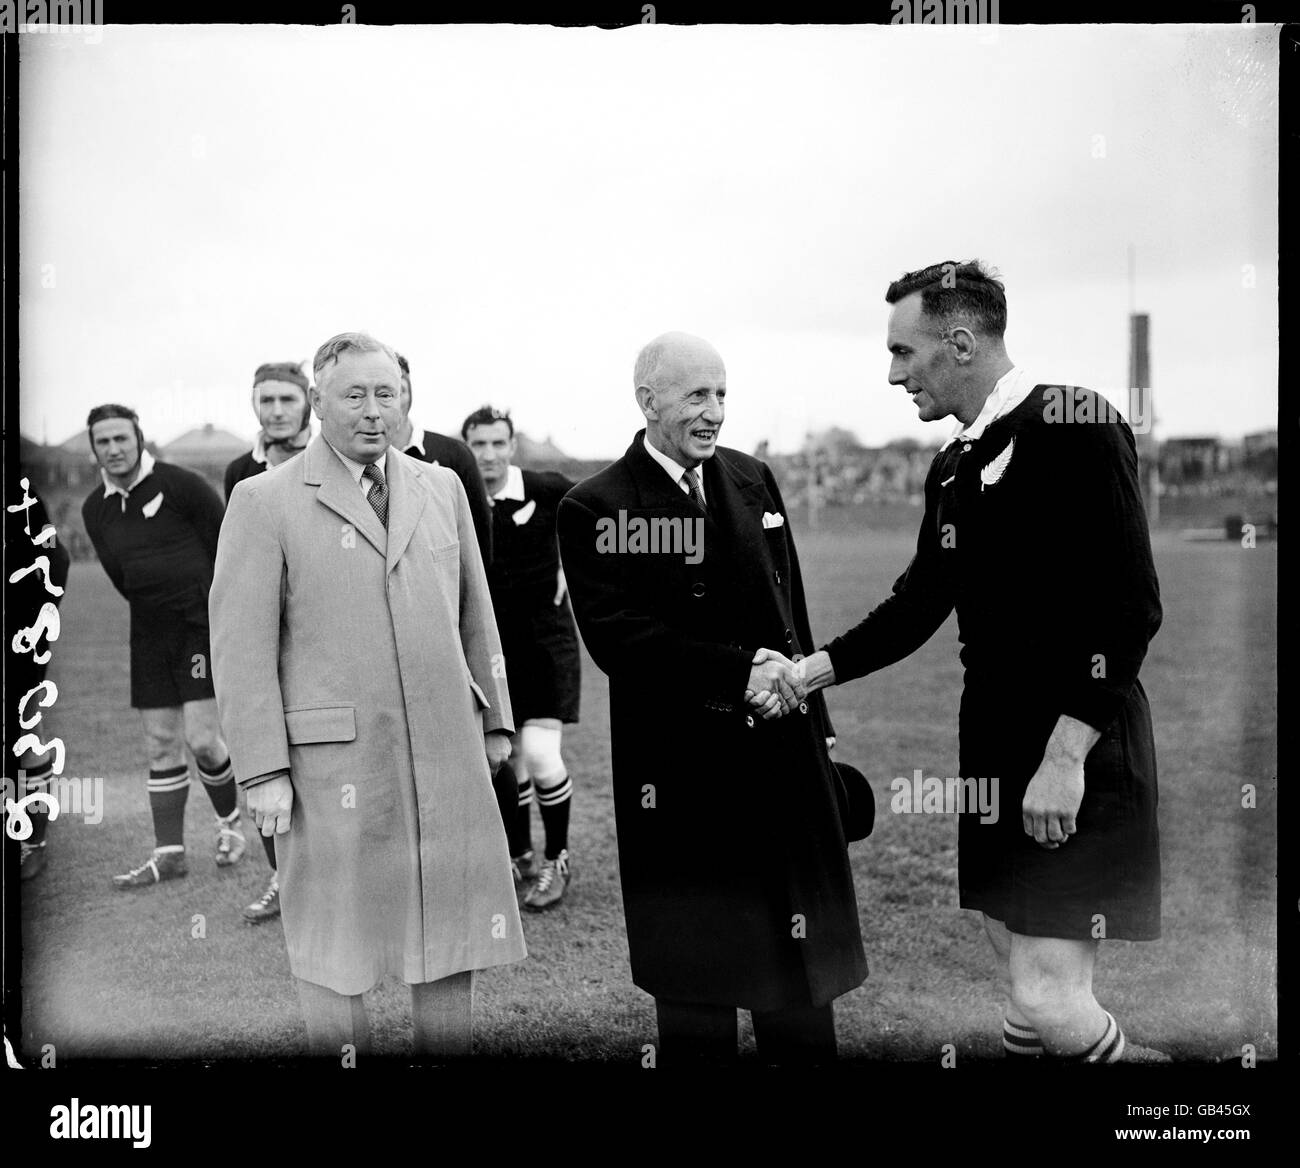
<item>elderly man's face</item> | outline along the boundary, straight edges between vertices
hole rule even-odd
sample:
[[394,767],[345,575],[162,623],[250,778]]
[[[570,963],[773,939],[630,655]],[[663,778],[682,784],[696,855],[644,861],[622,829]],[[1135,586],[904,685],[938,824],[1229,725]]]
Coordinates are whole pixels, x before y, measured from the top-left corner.
[[135,470],[140,458],[140,451],[134,425],[127,418],[109,418],[95,423],[90,434],[92,449],[99,464],[109,475],[118,478],[125,478]]
[[255,406],[259,421],[266,436],[271,439],[281,440],[293,437],[302,427],[306,392],[295,383],[272,380],[259,382],[254,391]]
[[384,353],[347,351],[321,372],[319,381],[312,391],[312,406],[321,423],[322,435],[340,452],[359,463],[374,463],[384,456],[391,439],[402,423],[400,400],[400,372],[395,362]]
[[889,373],[889,384],[904,386],[917,407],[920,420],[935,421],[955,413],[961,404],[953,349],[942,337],[940,323],[922,314],[920,291],[905,297],[892,306],[887,333],[887,346],[892,355]]
[[720,429],[725,417],[726,376],[722,358],[710,347],[698,344],[682,347],[671,354],[654,378],[653,394],[647,410],[647,436],[652,445],[677,463],[691,470],[715,454]]

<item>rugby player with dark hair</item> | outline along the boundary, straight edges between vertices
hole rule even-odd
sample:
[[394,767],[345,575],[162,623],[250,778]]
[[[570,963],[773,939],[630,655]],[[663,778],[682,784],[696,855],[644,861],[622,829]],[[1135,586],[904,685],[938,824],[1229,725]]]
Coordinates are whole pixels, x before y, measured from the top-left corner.
[[[297,362],[264,363],[254,372],[252,405],[260,426],[253,449],[230,463],[225,472],[224,487],[227,500],[238,482],[288,461],[305,449],[311,435],[311,409],[308,392],[309,382]],[[262,835],[261,840],[273,875],[261,896],[243,909],[244,919],[254,924],[277,918],[280,913],[280,897],[274,837]]]
[[925,483],[925,512],[912,561],[885,598],[861,622],[800,663],[806,692],[864,676],[913,654],[956,610],[964,676],[959,715],[960,775],[991,783],[1002,812],[991,820],[971,806],[958,807],[960,906],[981,913],[1004,997],[1003,1049],[1011,1056],[1098,1064],[1168,1060],[1162,1053],[1127,1043],[1119,1024],[1092,994],[1099,939],[1149,941],[1161,936],[1161,891],[1156,760],[1150,709],[1137,673],[1163,615],[1130,427],[1093,391],[1038,380],[1008,357],[1004,340],[1008,310],[1003,283],[980,263],[947,261],[905,274],[887,288],[889,383],[906,389],[924,422],[954,416],[958,425],[935,457]]
[[[512,464],[518,446],[510,416],[485,405],[465,419],[461,433],[474,457],[492,505],[494,559],[488,570],[489,585],[506,663],[506,672],[518,734],[512,762],[503,763],[497,780],[512,778],[517,790],[517,810],[506,819],[516,883],[526,890],[522,906],[536,912],[559,904],[572,877],[568,841],[572,783],[561,753],[562,726],[578,722],[581,669],[577,633],[559,558],[555,519],[560,501],[575,484],[559,473],[524,470]],[[531,803],[536,799],[546,839],[543,860],[536,863],[531,838]]]
[[156,847],[145,862],[113,878],[119,889],[146,887],[188,874],[182,824],[191,781],[185,748],[192,753],[217,818],[215,861],[220,868],[238,863],[245,851],[234,774],[220,729],[211,674],[208,599],[223,508],[217,493],[196,473],[155,459],[147,449],[136,413],[123,405],[107,404],[92,409],[86,421],[91,448],[101,470],[102,483],[85,500],[82,511],[85,528],[107,575],[130,605],[130,701],[140,712],[149,766],[148,789]]

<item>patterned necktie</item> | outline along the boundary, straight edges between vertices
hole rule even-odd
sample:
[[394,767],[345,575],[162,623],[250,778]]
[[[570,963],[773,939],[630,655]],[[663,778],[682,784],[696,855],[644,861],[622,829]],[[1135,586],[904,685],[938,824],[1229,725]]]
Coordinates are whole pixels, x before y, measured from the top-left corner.
[[683,480],[688,483],[690,496],[700,509],[707,512],[707,508],[695,470],[689,468],[683,472]]
[[363,471],[363,477],[370,479],[373,485],[367,495],[368,500],[383,526],[387,528],[388,508],[388,488],[382,472],[375,464],[368,464]]

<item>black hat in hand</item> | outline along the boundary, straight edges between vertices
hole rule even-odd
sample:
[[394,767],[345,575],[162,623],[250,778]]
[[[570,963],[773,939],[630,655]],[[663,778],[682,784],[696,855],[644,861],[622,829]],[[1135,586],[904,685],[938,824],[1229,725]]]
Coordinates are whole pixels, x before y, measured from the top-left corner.
[[867,838],[873,830],[875,814],[875,804],[874,795],[868,781],[860,771],[848,764],[832,761],[836,779],[836,793],[838,806],[846,840],[852,842]]

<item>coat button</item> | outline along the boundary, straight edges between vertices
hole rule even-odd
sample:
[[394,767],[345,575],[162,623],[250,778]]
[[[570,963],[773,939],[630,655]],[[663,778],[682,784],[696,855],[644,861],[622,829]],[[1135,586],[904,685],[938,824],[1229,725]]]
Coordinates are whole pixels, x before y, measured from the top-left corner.
[[696,582],[692,587],[692,595],[696,598],[701,598],[705,595],[706,589],[704,582]]
[[785,639],[787,644],[793,644],[793,635],[791,629],[785,629]]
[[755,718],[751,715],[747,715],[745,720],[747,727],[752,728],[755,724]]
[[963,452],[969,452],[971,449],[971,445],[968,443],[963,446]]
[[806,702],[801,702],[799,706],[799,712],[806,715],[808,712],[808,706]]

